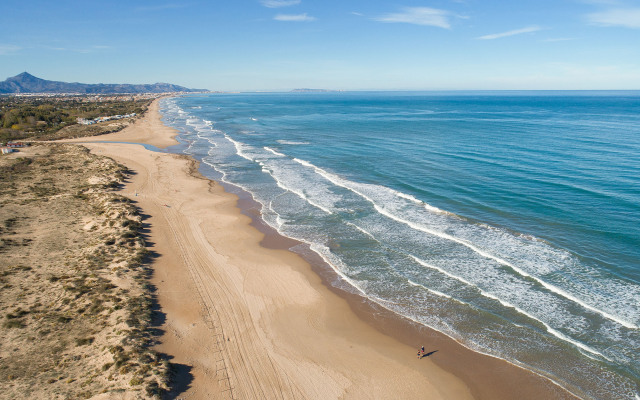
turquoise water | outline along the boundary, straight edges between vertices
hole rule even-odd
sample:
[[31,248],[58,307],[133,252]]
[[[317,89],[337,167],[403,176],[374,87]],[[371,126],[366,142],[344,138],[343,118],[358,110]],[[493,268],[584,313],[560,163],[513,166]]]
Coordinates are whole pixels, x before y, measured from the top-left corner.
[[640,383],[640,92],[481,92],[459,93],[363,92],[359,93],[198,95],[164,100],[160,107],[167,123],[179,129],[187,152],[211,167],[211,177],[247,191],[262,205],[263,220],[283,234],[306,243],[335,269],[339,277],[333,284],[362,294],[386,308],[445,333],[474,350],[500,357],[544,375],[584,398],[638,399]]

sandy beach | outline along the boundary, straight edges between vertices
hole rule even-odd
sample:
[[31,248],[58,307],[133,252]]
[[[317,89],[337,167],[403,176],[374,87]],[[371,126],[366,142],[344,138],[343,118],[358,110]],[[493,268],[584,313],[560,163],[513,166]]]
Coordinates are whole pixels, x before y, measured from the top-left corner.
[[[359,298],[326,286],[331,271],[278,246],[279,237],[267,237],[238,206],[238,197],[224,191],[222,186],[199,175],[196,162],[185,156],[150,151],[138,144],[112,143],[91,143],[85,138],[78,140],[96,154],[108,156],[127,166],[134,174],[121,191],[142,209],[149,250],[154,254],[152,283],[156,288],[162,318],[158,326],[162,332],[157,350],[171,356],[179,371],[177,391],[180,398],[199,399],[224,398],[307,398],[311,399],[354,398],[451,399],[574,398],[551,381],[501,360],[473,352],[444,335],[402,319]],[[93,138],[101,142],[134,142],[166,147],[175,143],[176,132],[162,124],[155,100],[144,118],[120,132]],[[416,351],[423,344],[428,355],[417,360]]]

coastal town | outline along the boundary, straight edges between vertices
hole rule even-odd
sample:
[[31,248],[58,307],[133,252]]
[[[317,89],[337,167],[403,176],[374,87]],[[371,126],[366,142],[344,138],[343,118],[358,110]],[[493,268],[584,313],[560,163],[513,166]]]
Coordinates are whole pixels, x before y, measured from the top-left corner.
[[33,100],[44,100],[67,101],[77,101],[86,103],[110,101],[127,101],[152,100],[162,96],[168,95],[170,93],[147,93],[125,94],[82,94],[74,92],[66,93],[56,93],[36,92],[34,93],[14,93],[9,95],[12,97]]

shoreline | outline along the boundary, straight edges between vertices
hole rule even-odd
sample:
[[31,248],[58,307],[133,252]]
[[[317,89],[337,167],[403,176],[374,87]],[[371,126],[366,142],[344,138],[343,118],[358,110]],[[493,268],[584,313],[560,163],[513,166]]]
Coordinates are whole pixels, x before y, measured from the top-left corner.
[[[230,185],[240,192],[238,206],[243,214],[253,219],[251,225],[265,236],[259,244],[267,248],[286,250],[299,255],[308,263],[313,273],[320,277],[322,283],[328,290],[345,299],[356,316],[378,331],[411,347],[419,348],[424,340],[418,340],[428,336],[430,344],[436,343],[449,352],[456,355],[458,360],[468,360],[463,363],[454,361],[450,358],[443,362],[435,359],[435,364],[458,377],[464,376],[474,398],[483,399],[511,399],[515,397],[536,399],[541,398],[576,399],[580,398],[552,379],[529,369],[493,355],[476,351],[464,345],[449,335],[410,319],[384,307],[354,291],[335,286],[330,282],[341,281],[350,286],[334,269],[305,243],[283,235],[264,221],[260,214],[260,203],[254,200],[251,194],[236,186],[221,182],[222,186]],[[503,374],[505,368],[513,370],[508,381],[495,376],[496,370]],[[305,253],[294,250],[295,245],[305,248]],[[534,386],[541,391],[532,393],[527,390]],[[484,366],[479,372],[475,366]],[[464,368],[476,362],[472,368]]]
[[[499,358],[472,351],[448,336],[413,322],[379,306],[360,296],[332,286],[330,282],[339,275],[321,260],[304,259],[288,250],[294,240],[282,236],[262,222],[259,211],[248,193],[246,199],[225,192],[218,183],[201,176],[197,171],[197,161],[187,156],[153,153],[133,144],[87,144],[91,138],[83,138],[82,143],[93,150],[112,157],[139,173],[126,187],[124,195],[138,201],[144,212],[150,215],[151,236],[160,258],[175,264],[188,264],[189,250],[174,243],[160,237],[158,226],[176,237],[176,225],[185,225],[185,215],[170,216],[175,201],[182,201],[180,207],[203,203],[202,197],[224,204],[217,217],[231,218],[234,223],[224,227],[230,231],[238,229],[245,240],[249,237],[251,251],[262,253],[275,252],[276,264],[284,261],[292,266],[290,270],[280,269],[283,275],[306,287],[303,296],[313,304],[319,296],[323,311],[321,319],[316,316],[317,310],[301,309],[298,299],[256,288],[252,288],[250,295],[264,298],[250,306],[245,317],[254,326],[263,324],[254,338],[263,344],[271,342],[268,358],[274,368],[257,371],[254,375],[258,380],[261,373],[270,378],[282,389],[282,370],[290,382],[306,382],[301,385],[293,384],[299,391],[290,395],[338,397],[339,393],[320,386],[342,382],[340,395],[346,397],[388,397],[425,398],[426,393],[434,394],[433,398],[576,398],[550,380]],[[177,131],[162,124],[157,100],[152,103],[143,120],[120,132],[95,138],[99,142],[122,141],[150,144],[161,148],[176,144]],[[176,290],[159,276],[172,277],[172,284],[189,289],[189,282],[177,278],[182,271],[161,266],[159,261],[151,266],[157,271],[151,282],[158,288],[158,297],[168,326],[184,324],[179,315],[185,308],[169,299]],[[158,187],[158,180],[165,180],[161,173],[153,180],[143,170],[177,175],[200,189],[190,192],[190,199],[179,198],[180,188],[174,193],[161,192],[156,199],[168,199],[171,208],[147,202],[137,196],[140,187],[141,198],[146,188],[143,179]],[[217,376],[221,366],[192,359],[193,379],[187,392],[197,398],[203,387],[224,391],[224,378],[216,387],[207,386],[207,377],[214,371]],[[300,343],[297,337],[302,330],[327,346],[342,345],[347,354],[339,362],[324,360],[313,352],[306,354],[316,344]],[[185,350],[186,328],[181,332],[166,330],[159,348],[187,367],[189,359],[177,354]],[[234,259],[234,253],[226,254],[219,241],[213,241],[204,219],[195,223],[190,221],[190,231],[201,229],[204,237],[199,238],[203,247],[211,246],[216,260]],[[207,282],[225,292],[221,280],[243,288],[251,278],[251,273],[237,269],[234,276],[222,276]],[[192,298],[189,316],[200,328],[187,333],[193,337],[206,337],[207,331],[202,329],[202,318],[192,308],[207,308]],[[243,363],[223,349],[216,353],[222,355],[223,369],[235,370]],[[415,349],[424,343],[434,354],[419,361],[414,359]],[[296,319],[300,311],[315,323],[296,321],[292,327],[289,319]],[[389,361],[397,366],[398,377],[388,377]],[[321,365],[326,369],[321,374],[298,370],[303,365],[311,371]],[[228,372],[226,381],[230,388],[234,387],[234,378]],[[172,247],[179,251],[172,257],[166,256],[166,250]],[[178,171],[158,167],[159,162],[170,165]],[[351,377],[363,375],[362,368],[367,370],[367,379]],[[313,395],[306,386],[310,381],[314,387]],[[290,328],[299,328],[295,333],[284,334]],[[341,326],[325,329],[339,320]],[[266,278],[254,265],[250,269]],[[201,297],[209,288],[198,288]],[[161,217],[171,221],[164,228]],[[137,195],[131,197],[132,185]],[[232,337],[223,333],[228,343]],[[325,331],[317,331],[318,326],[323,326]],[[349,326],[347,335],[343,326]]]

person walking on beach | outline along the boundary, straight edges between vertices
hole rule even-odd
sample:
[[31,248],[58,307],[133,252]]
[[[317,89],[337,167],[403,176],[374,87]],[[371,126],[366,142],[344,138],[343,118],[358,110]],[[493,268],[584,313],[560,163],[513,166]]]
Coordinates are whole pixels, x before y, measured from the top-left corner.
[[421,346],[421,354],[424,355],[425,351],[425,350],[424,346]]
[[419,350],[417,353],[417,358],[420,359],[421,357],[421,353]]

